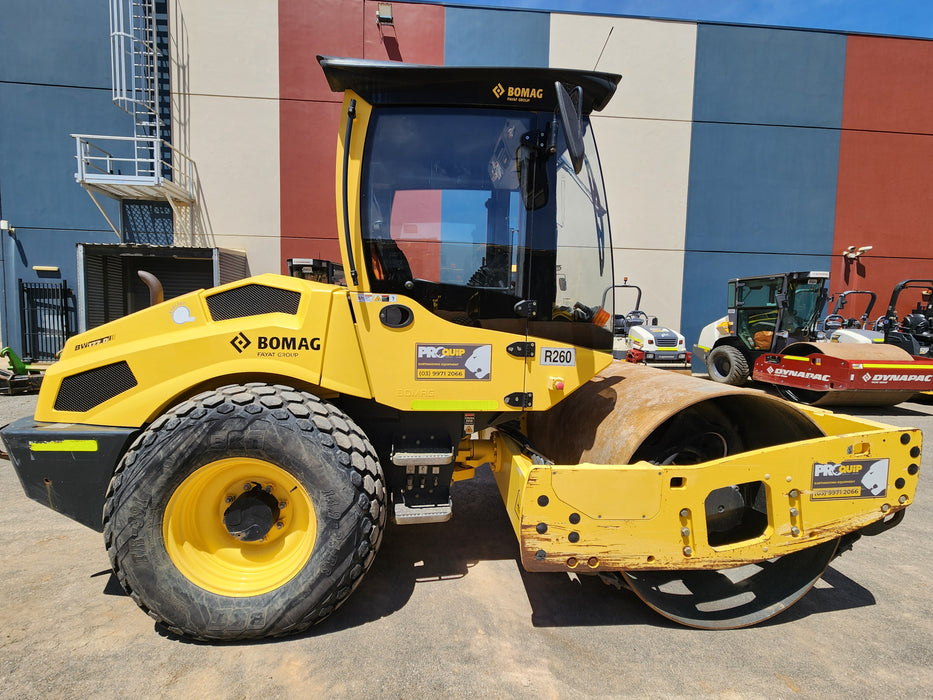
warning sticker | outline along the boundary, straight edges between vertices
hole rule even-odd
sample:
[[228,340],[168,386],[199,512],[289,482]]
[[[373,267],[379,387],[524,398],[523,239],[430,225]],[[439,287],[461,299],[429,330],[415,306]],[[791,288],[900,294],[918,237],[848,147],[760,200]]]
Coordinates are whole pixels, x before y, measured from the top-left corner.
[[360,303],[372,303],[376,302],[395,303],[397,300],[397,295],[393,294],[383,294],[357,293],[357,301]]
[[417,344],[416,349],[416,379],[476,380],[489,380],[491,376],[491,345],[437,344]]
[[841,462],[814,463],[813,468],[811,500],[825,500],[845,498],[876,498],[885,496],[888,477],[889,459],[868,460],[849,460]]

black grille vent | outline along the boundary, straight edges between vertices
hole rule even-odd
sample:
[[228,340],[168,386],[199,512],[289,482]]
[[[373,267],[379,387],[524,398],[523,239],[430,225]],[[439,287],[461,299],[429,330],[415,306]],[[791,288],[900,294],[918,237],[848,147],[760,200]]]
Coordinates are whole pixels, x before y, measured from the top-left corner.
[[126,361],[122,361],[65,377],[62,382],[53,409],[60,411],[86,411],[136,386],[138,382],[129,367]]
[[300,292],[257,284],[250,284],[218,293],[207,297],[207,303],[213,320],[219,321],[277,312],[296,315],[301,297]]

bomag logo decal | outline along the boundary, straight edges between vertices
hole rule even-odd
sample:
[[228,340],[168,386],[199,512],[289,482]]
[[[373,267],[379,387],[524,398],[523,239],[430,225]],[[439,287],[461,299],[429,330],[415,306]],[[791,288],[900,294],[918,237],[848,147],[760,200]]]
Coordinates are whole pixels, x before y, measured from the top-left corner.
[[[309,351],[317,351],[321,349],[321,341],[319,337],[277,336],[260,335],[255,340],[257,357],[274,357],[285,358],[298,356],[300,352]],[[229,341],[237,352],[241,353],[254,343],[243,333],[241,332]]]
[[238,353],[242,353],[245,349],[251,345],[251,341],[241,332],[230,341],[231,344]]
[[889,459],[848,460],[839,463],[831,462],[817,462],[813,464],[812,479],[812,491],[810,495],[812,500],[827,500],[847,498],[876,498],[885,496],[889,469]]
[[269,349],[274,350],[320,350],[320,337],[315,337],[311,338],[288,336],[259,336],[257,348],[259,350]]
[[506,101],[513,102],[522,102],[522,103],[543,99],[544,91],[542,88],[536,88],[516,86],[504,86],[498,82],[492,89],[493,94],[498,100],[505,96]]

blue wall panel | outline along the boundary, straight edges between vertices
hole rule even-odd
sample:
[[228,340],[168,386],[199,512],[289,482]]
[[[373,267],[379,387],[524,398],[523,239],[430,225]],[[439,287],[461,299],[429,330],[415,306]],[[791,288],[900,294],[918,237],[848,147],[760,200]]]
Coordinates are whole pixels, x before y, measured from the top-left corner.
[[3,1],[0,13],[0,81],[28,82],[51,85],[70,85],[111,89],[109,3],[101,0],[88,1],[62,0]]
[[[112,104],[109,91],[12,84],[0,84],[0,104],[16,106],[11,109],[4,109],[3,126],[0,132],[0,186],[2,190],[3,217],[20,227],[109,230],[106,222],[87,194],[75,181],[76,163],[73,133],[132,135],[132,119]],[[117,208],[108,197],[98,197],[110,210],[115,216]]]
[[504,11],[447,7],[445,17],[445,64],[465,66],[548,66],[550,32],[550,13]]
[[[16,228],[15,240],[4,234],[0,240],[3,298],[0,302],[0,333],[3,343],[21,353],[18,280],[51,282],[65,279],[75,291],[77,280],[76,243],[81,242],[116,242],[116,237],[89,196],[73,179],[76,171],[75,144],[69,133],[129,134],[128,116],[111,104],[109,91],[16,84],[0,83],[0,105],[16,105],[4,111],[0,129],[0,215]],[[118,208],[113,200],[99,195],[99,200],[113,220],[117,222]],[[59,267],[60,273],[38,273],[31,268],[36,265]]]
[[690,343],[695,342],[701,327],[724,313],[725,282],[732,277],[805,269],[828,269],[832,252],[840,131],[823,129],[694,123],[692,136],[685,249],[681,328]]
[[[29,282],[67,280],[73,290],[77,282],[76,242],[114,242],[116,238],[92,200],[74,180],[76,166],[74,141],[68,134],[75,133],[131,136],[133,119],[113,105],[111,97],[108,2],[83,3],[70,0],[37,0],[29,2],[4,2],[0,24],[0,216],[16,228],[15,237],[0,235],[0,266],[3,288],[0,303],[0,332],[3,342],[21,352],[17,285],[19,278]],[[117,204],[105,197],[98,198],[114,219],[117,215]],[[60,267],[57,273],[33,271],[32,266]]]
[[681,328],[691,345],[702,327],[725,313],[726,280],[734,277],[806,269],[830,270],[834,230],[845,67],[846,36],[804,31],[699,24],[698,29],[685,250]]
[[698,29],[693,120],[756,124],[798,125],[840,128],[845,70],[846,36],[829,33],[699,24]]
[[837,130],[695,123],[692,131],[685,250],[759,252],[829,253],[833,238],[840,135]]

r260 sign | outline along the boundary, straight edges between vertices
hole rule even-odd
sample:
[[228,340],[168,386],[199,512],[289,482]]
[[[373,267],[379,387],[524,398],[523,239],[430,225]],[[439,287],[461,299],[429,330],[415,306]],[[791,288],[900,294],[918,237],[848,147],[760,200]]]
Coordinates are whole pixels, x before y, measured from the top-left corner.
[[541,347],[540,365],[545,366],[575,366],[575,348],[563,348]]

